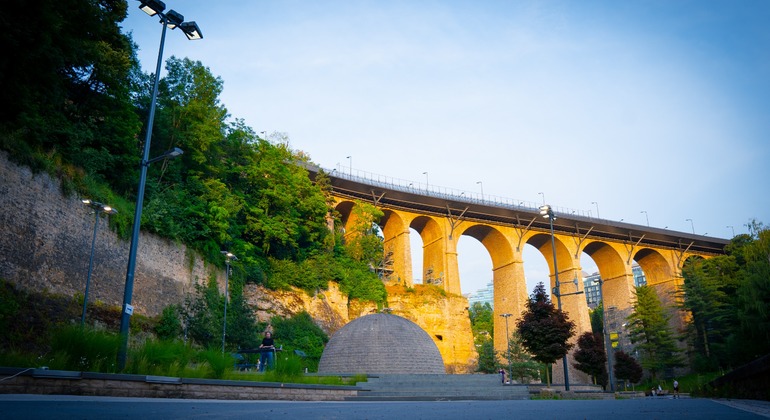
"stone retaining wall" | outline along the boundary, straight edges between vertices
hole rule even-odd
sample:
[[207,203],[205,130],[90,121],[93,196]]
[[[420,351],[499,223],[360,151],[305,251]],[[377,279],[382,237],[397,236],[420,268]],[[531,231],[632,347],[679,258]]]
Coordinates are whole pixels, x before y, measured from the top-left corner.
[[340,401],[348,397],[356,396],[360,388],[353,386],[343,386],[296,384],[183,378],[135,375],[61,371],[37,369],[28,370],[18,369],[0,368],[0,374],[4,377],[16,376],[0,382],[0,394],[86,395],[93,396],[199,399],[236,400],[280,400],[303,401]]

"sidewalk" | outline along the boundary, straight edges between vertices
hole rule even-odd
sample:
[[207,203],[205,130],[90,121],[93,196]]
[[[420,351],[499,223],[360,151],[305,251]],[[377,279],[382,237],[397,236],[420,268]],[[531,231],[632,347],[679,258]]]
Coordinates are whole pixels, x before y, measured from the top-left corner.
[[756,414],[765,417],[770,418],[770,401],[752,400],[730,399],[713,399],[713,401],[727,406]]

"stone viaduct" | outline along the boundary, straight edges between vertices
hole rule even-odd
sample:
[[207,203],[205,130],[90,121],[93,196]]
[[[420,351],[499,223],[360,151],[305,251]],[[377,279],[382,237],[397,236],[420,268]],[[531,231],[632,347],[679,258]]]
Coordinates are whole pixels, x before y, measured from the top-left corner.
[[[351,210],[357,201],[372,203],[384,212],[380,225],[384,238],[385,260],[384,281],[411,286],[413,282],[410,242],[410,227],[420,234],[423,244],[423,272],[417,277],[443,288],[446,292],[461,295],[457,247],[457,242],[461,235],[473,237],[485,247],[492,260],[495,322],[494,333],[496,350],[503,352],[507,347],[505,325],[499,314],[512,313],[514,325],[525,307],[529,292],[526,287],[522,251],[525,244],[532,245],[542,253],[550,268],[551,289],[555,286],[554,267],[549,221],[541,216],[536,204],[508,203],[495,199],[469,196],[459,192],[444,192],[404,185],[399,181],[373,179],[335,171],[328,174],[343,224],[353,223]],[[562,307],[577,325],[577,336],[591,328],[584,294],[567,294],[583,291],[581,254],[586,253],[594,260],[604,281],[603,288],[605,306],[627,313],[632,304],[634,288],[632,263],[636,261],[645,273],[648,285],[656,287],[662,300],[672,299],[672,292],[682,286],[681,268],[686,259],[692,257],[707,257],[723,253],[727,240],[571,214],[561,214],[555,208],[557,217],[554,222],[556,257],[562,297]],[[555,382],[563,381],[562,363],[556,363],[553,367]],[[585,383],[584,373],[574,370],[570,361],[570,377]],[[311,177],[316,176],[320,168],[310,166]]]

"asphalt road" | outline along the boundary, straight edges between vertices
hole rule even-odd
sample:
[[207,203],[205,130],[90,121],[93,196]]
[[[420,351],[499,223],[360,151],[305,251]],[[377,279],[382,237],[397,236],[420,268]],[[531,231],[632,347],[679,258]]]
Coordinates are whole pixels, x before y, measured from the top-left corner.
[[307,402],[195,400],[26,395],[0,395],[0,419],[130,419],[139,420],[162,419],[267,419],[278,420],[301,419],[395,419],[402,420],[425,419],[490,419],[499,420],[504,418],[525,419],[620,419],[625,420],[684,419],[765,419],[768,415],[760,410],[753,413],[730,405],[706,399],[657,399],[653,398],[620,400],[543,400],[414,402]]

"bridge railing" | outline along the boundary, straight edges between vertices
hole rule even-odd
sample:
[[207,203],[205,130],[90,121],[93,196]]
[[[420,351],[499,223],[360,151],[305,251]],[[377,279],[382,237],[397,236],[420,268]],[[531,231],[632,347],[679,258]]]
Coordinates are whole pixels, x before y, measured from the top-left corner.
[[[419,182],[363,171],[349,167],[339,166],[333,170],[324,169],[329,175],[336,177],[399,191],[454,201],[493,206],[521,210],[538,211],[541,203],[493,195],[440,186],[426,182]],[[591,211],[580,210],[556,206],[552,206],[556,214],[574,215],[593,218]]]

